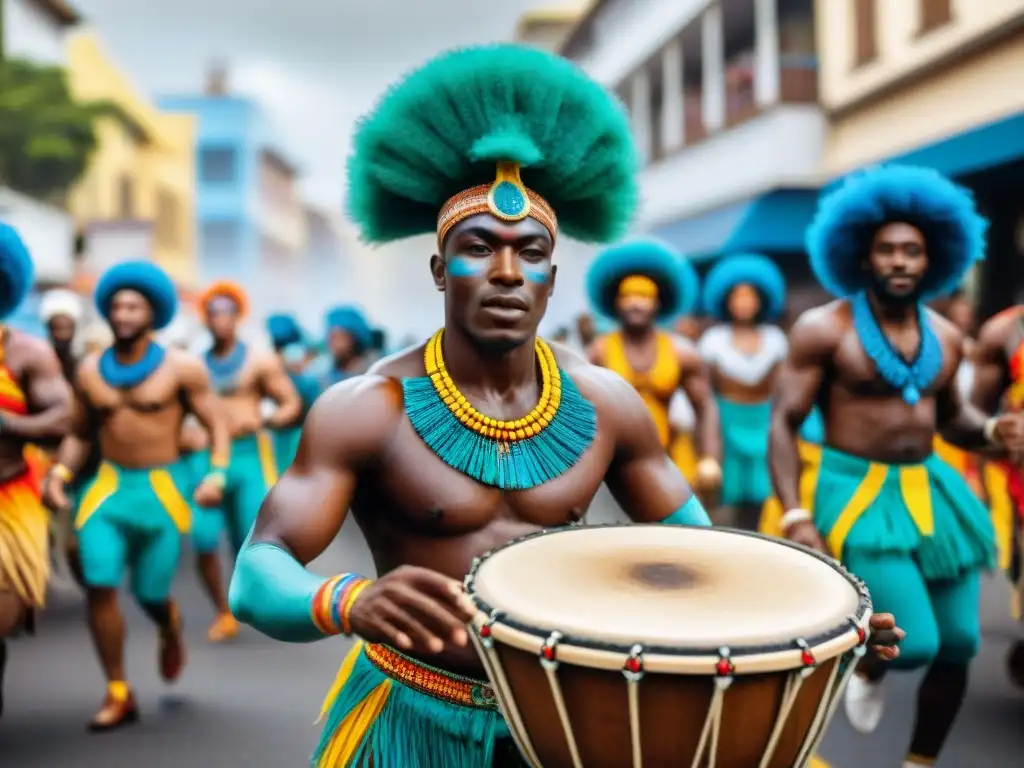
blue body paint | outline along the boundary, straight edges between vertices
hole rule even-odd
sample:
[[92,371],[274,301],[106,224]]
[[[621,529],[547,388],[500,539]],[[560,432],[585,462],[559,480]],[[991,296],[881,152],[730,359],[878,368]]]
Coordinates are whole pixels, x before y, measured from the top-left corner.
[[229,608],[236,618],[272,638],[287,642],[310,642],[324,638],[323,634],[313,621],[311,609],[314,596],[325,580],[311,573],[289,554],[277,545],[261,542],[251,543],[248,537],[238,556],[229,591]]
[[711,523],[709,516],[701,503],[695,495],[692,495],[688,501],[679,509],[661,521],[663,524],[674,525],[695,526],[710,527]]

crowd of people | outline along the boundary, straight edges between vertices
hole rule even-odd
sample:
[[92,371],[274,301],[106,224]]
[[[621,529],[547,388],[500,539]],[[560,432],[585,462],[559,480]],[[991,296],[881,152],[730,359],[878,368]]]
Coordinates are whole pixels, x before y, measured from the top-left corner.
[[[461,581],[479,555],[531,531],[581,523],[603,482],[632,522],[690,526],[726,525],[789,539],[838,559],[868,586],[875,609],[870,646],[846,689],[845,712],[856,730],[870,734],[884,717],[885,679],[890,671],[925,669],[905,766],[931,765],[938,759],[966,694],[969,666],[980,645],[980,573],[1002,566],[1018,582],[1024,436],[1024,307],[1007,308],[970,337],[969,303],[959,291],[967,272],[985,255],[985,225],[968,191],[929,169],[892,165],[854,174],[823,198],[806,238],[811,268],[833,299],[784,327],[787,281],[771,259],[757,254],[724,254],[702,281],[684,256],[657,239],[623,239],[637,204],[635,155],[627,119],[608,94],[566,62],[539,51],[500,45],[447,54],[406,78],[360,123],[348,172],[350,214],[370,243],[435,232],[434,282],[444,296],[445,326],[410,348],[382,358],[383,336],[352,306],[327,313],[327,354],[320,357],[293,316],[268,316],[269,351],[246,343],[239,332],[250,310],[243,286],[219,280],[198,301],[211,344],[200,356],[165,333],[178,311],[174,285],[152,262],[123,262],[102,275],[92,298],[111,335],[81,351],[75,345],[82,299],[65,291],[48,295],[41,305],[49,341],[6,328],[0,349],[0,639],[31,627],[46,594],[51,531],[87,596],[89,625],[108,687],[89,728],[105,732],[135,721],[139,714],[123,664],[122,582],[156,627],[161,675],[172,683],[187,661],[172,588],[186,535],[212,607],[211,642],[230,640],[243,622],[280,641],[305,642],[342,634],[358,637],[324,705],[325,728],[312,765],[473,768],[522,764],[466,628],[474,613]],[[577,344],[547,343],[536,334],[555,285],[555,241],[562,235],[611,244],[596,256],[586,280],[593,316],[579,323]],[[320,578],[304,567],[332,542],[350,510],[367,539],[379,573]],[[32,284],[32,259],[11,227],[0,227],[0,314],[12,312]],[[219,553],[224,539],[235,557],[229,589]],[[1020,643],[1009,660],[1010,675],[1024,683]],[[598,334],[594,318],[614,328]]]

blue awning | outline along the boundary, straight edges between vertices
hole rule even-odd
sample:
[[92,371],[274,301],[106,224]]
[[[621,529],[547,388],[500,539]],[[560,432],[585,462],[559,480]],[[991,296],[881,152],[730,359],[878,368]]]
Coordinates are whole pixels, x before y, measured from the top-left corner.
[[742,252],[773,253],[804,252],[804,233],[816,209],[819,190],[777,190],[747,201],[723,207],[698,216],[679,220],[656,229],[652,234],[666,241],[696,262],[712,259],[723,254]]

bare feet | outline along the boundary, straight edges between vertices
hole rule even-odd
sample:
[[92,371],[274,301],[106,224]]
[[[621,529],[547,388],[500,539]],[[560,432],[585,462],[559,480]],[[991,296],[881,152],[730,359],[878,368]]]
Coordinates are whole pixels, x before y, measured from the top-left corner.
[[212,643],[220,643],[233,639],[239,634],[240,628],[238,622],[232,614],[228,613],[221,613],[213,622],[208,631],[208,640]]
[[88,730],[92,732],[108,732],[139,721],[139,714],[133,694],[125,682],[118,681],[109,683],[106,697],[100,709],[88,724]]

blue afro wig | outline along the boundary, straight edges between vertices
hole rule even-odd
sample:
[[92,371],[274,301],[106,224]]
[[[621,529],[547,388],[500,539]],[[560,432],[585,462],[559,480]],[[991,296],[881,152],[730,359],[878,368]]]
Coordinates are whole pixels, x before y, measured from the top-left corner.
[[170,324],[176,314],[178,303],[176,290],[172,281],[165,271],[151,262],[138,260],[120,263],[107,270],[101,277],[95,289],[95,304],[102,317],[109,319],[110,310],[114,296],[122,290],[133,290],[143,295],[151,305],[153,316],[153,328],[158,331]]
[[373,342],[373,330],[364,316],[358,309],[352,306],[339,306],[329,311],[326,316],[326,324],[328,334],[333,330],[341,330],[350,333],[358,351],[364,351],[370,348]]
[[852,175],[835,191],[821,198],[815,218],[807,231],[806,242],[812,268],[822,286],[836,297],[846,297],[868,286],[869,277],[863,266],[877,231],[888,223],[907,223],[920,230],[925,239],[930,263],[921,284],[923,301],[946,294],[958,288],[965,273],[975,262],[984,258],[987,221],[976,212],[972,194],[933,169],[910,166],[891,165],[879,167]]
[[699,284],[697,275],[689,261],[680,256],[671,246],[653,238],[626,241],[603,250],[592,263],[587,274],[587,292],[593,308],[606,318],[615,319],[617,315],[616,301],[620,284],[624,278],[634,275],[646,276],[658,286],[659,308],[656,320],[666,322],[682,314],[692,313],[699,299]]
[[280,350],[290,345],[301,344],[304,340],[304,333],[293,315],[281,313],[275,313],[266,318],[266,329],[274,348]]
[[786,298],[786,284],[784,276],[774,262],[764,256],[755,254],[738,254],[722,258],[716,263],[705,278],[703,294],[703,309],[706,314],[719,321],[727,322],[730,318],[727,304],[730,294],[739,285],[750,285],[757,290],[761,298],[762,306],[757,322],[770,322],[778,318],[784,310]]
[[8,225],[0,222],[0,319],[5,318],[15,311],[25,298],[34,283],[34,266],[26,246],[16,231]]

